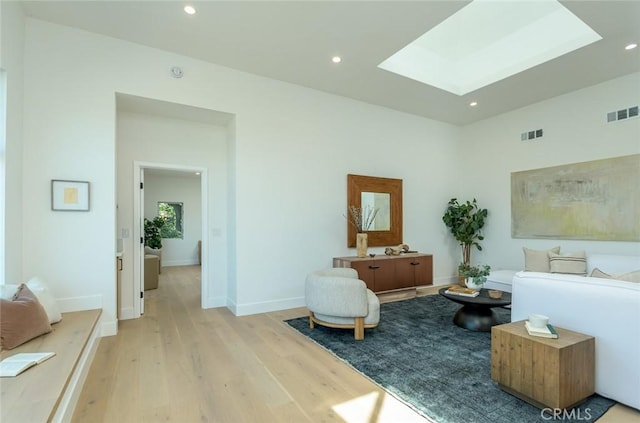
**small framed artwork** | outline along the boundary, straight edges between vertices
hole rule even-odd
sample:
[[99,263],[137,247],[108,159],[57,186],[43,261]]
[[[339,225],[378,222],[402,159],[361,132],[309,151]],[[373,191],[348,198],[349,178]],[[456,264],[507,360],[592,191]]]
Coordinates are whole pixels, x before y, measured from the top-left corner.
[[85,181],[55,180],[51,180],[52,210],[57,211],[89,211],[89,182]]

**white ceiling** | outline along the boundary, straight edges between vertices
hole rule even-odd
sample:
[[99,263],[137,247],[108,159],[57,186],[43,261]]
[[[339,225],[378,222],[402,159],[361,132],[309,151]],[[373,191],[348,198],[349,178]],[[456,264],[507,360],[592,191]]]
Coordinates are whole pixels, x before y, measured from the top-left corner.
[[[27,16],[75,27],[200,59],[205,61],[446,122],[463,125],[640,70],[640,48],[626,52],[623,47],[631,42],[640,42],[640,0],[616,1],[561,1],[563,5],[602,36],[602,40],[462,96],[458,96],[378,68],[378,64],[466,5],[468,1],[232,1],[191,2],[199,12],[192,17],[181,11],[185,3],[176,1],[51,1],[22,1]],[[337,65],[330,61],[333,55],[340,55],[343,61]],[[474,37],[461,27],[459,36]],[[468,107],[471,100],[479,102],[478,107]],[[184,67],[184,78],[189,78],[189,69]]]

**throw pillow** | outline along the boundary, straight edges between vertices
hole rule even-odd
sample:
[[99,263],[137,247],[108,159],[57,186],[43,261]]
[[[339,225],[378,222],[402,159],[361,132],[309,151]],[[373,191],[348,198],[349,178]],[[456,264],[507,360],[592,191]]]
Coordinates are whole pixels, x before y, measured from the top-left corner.
[[608,274],[604,272],[597,268],[594,268],[589,277],[595,277],[600,278],[620,280],[623,281],[640,283],[640,270],[638,270],[626,273],[616,274]]
[[634,271],[622,274],[616,274],[612,276],[615,279],[624,281],[640,283],[640,270],[635,270],[637,271]]
[[604,272],[597,268],[594,268],[589,276],[592,277],[609,279],[613,278],[613,276],[609,274]]
[[0,299],[0,335],[1,347],[4,349],[12,349],[38,336],[51,332],[52,329],[46,312],[35,296],[25,284],[21,284],[18,289],[12,300]]
[[57,304],[57,302],[52,292],[46,283],[41,279],[35,276],[26,283],[31,292],[36,295],[39,301],[46,311],[50,323],[56,323],[62,320],[62,316]]
[[523,247],[525,258],[525,271],[536,272],[542,272],[549,273],[550,271],[549,253],[559,254],[560,250],[560,246],[553,248],[549,250],[534,250]]
[[579,251],[581,252],[571,253],[566,255],[562,255],[553,253],[549,253],[550,269],[551,273],[556,273],[586,276],[587,274],[586,255],[584,251]]

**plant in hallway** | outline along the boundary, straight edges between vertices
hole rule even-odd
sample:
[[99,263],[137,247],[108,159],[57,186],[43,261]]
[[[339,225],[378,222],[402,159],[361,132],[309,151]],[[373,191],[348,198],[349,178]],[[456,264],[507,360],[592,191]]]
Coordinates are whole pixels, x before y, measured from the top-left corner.
[[161,249],[162,247],[161,229],[165,224],[165,219],[158,216],[151,220],[144,218],[145,246],[154,249]]

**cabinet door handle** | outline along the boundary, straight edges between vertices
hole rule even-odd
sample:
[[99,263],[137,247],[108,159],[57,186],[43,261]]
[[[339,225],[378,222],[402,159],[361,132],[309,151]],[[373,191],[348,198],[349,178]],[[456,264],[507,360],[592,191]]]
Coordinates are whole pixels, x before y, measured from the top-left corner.
[[117,260],[119,261],[119,270],[122,271],[123,269],[123,260],[121,259]]
[[370,265],[369,268],[372,269],[377,269],[381,267],[377,265],[376,265]]
[[411,262],[410,264],[414,266],[422,264],[419,262]]

